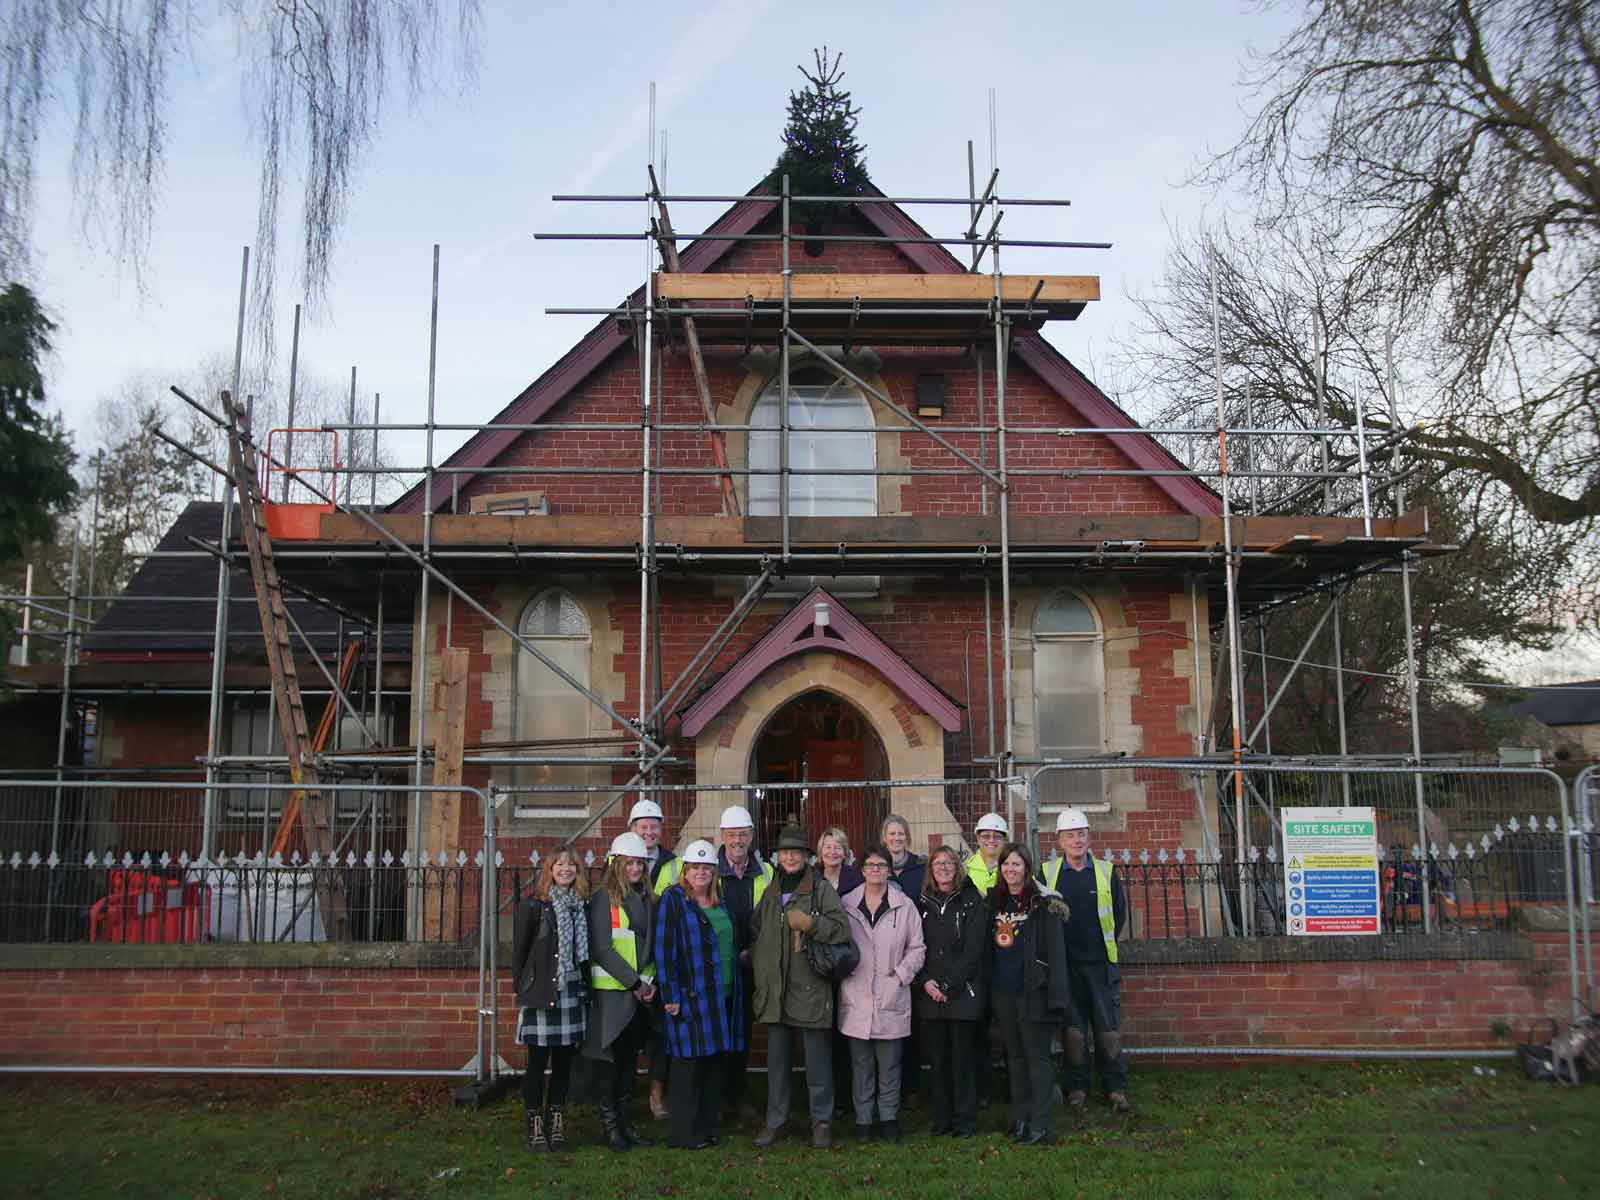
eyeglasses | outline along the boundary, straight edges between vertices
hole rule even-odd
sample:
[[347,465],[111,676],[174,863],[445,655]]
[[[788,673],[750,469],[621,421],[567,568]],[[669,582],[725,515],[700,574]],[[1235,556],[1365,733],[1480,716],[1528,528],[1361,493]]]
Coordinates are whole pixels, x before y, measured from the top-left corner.
[[874,860],[863,864],[863,870],[889,870],[889,864],[879,861]]

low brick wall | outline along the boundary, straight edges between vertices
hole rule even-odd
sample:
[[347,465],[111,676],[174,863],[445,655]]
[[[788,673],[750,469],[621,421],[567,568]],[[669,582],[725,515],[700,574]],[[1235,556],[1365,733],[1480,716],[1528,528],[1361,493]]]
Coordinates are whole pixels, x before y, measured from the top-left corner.
[[[336,1068],[458,1070],[476,1053],[477,952],[410,945],[338,946],[0,946],[0,1065]],[[1134,1049],[1187,1046],[1474,1049],[1498,1046],[1490,1026],[1505,1020],[1518,1037],[1541,1016],[1565,1016],[1570,996],[1565,932],[1535,929],[1520,933],[1419,945],[1416,940],[1149,943],[1125,947],[1123,998],[1127,1044]],[[518,1068],[523,1054],[510,1043],[514,1017],[508,972],[501,972],[499,1053]]]

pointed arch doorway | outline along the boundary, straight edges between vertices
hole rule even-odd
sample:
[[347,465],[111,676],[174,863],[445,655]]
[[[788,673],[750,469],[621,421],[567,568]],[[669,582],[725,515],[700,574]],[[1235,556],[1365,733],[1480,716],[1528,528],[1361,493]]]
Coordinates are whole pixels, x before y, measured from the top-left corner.
[[786,821],[802,825],[812,846],[829,825],[845,829],[852,849],[858,853],[868,840],[875,840],[889,804],[883,789],[866,787],[806,788],[807,783],[888,779],[888,756],[870,721],[854,704],[829,691],[814,688],[788,700],[774,711],[753,743],[749,766],[750,782],[786,785],[762,790],[756,814],[758,845],[772,847]]

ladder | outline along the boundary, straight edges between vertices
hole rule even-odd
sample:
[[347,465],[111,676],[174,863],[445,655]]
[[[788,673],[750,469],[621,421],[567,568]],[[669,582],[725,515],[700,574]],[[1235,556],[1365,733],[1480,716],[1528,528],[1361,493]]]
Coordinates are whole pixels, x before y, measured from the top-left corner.
[[331,807],[327,794],[319,788],[312,739],[309,732],[272,543],[266,527],[256,448],[244,423],[244,409],[226,392],[222,393],[229,443],[229,469],[239,504],[243,539],[245,544],[264,641],[274,701],[288,760],[290,781],[299,789],[290,794],[288,805],[298,811],[308,848],[330,867],[316,873],[317,898],[330,939],[344,940],[348,933],[344,899],[332,868],[335,846]]

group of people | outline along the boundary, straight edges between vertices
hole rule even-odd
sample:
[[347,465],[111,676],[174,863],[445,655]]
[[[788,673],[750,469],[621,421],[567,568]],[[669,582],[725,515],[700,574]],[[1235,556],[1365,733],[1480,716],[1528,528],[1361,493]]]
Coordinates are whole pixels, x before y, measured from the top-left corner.
[[754,853],[754,820],[741,805],[722,812],[719,848],[695,839],[675,857],[661,845],[663,815],[654,801],[640,800],[595,886],[571,849],[547,856],[532,895],[518,906],[513,971],[519,1012],[516,1037],[529,1051],[523,1087],[527,1147],[537,1152],[566,1146],[565,1109],[575,1066],[585,1072],[608,1146],[617,1152],[652,1144],[633,1124],[631,1105],[640,1054],[650,1061],[651,1109],[667,1120],[670,1147],[704,1150],[723,1141],[723,1110],[742,1103],[753,1026],[766,1025],[768,1094],[758,1148],[782,1138],[790,1116],[796,1042],[804,1063],[813,1147],[831,1147],[835,1112],[846,1088],[858,1136],[899,1141],[902,1093],[927,1063],[933,1133],[965,1138],[976,1134],[980,1087],[987,1085],[991,1031],[998,1029],[1009,1069],[1012,1137],[1028,1145],[1052,1142],[1053,1043],[1061,1038],[1067,1106],[1081,1110],[1089,1100],[1090,1045],[1112,1111],[1130,1112],[1121,1042],[1117,936],[1128,915],[1125,889],[1109,861],[1092,857],[1085,815],[1068,808],[1057,819],[1058,854],[1039,867],[996,812],[979,819],[970,857],[942,844],[924,858],[912,851],[909,823],[890,815],[877,840],[853,858],[845,831],[830,827],[813,848],[799,826],[784,826],[768,863]]

